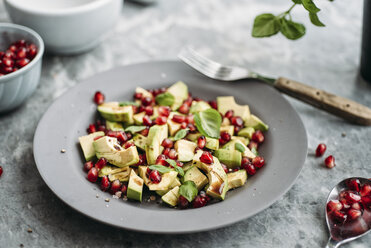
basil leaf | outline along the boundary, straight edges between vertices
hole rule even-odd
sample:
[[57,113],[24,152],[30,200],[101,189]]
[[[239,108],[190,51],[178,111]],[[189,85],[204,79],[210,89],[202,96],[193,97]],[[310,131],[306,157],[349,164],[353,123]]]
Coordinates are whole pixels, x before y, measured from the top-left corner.
[[265,13],[267,14],[263,14],[259,15],[255,18],[252,32],[252,36],[255,37],[268,37],[278,33],[280,30],[280,24],[279,19],[277,19],[273,14]]
[[172,167],[173,166],[175,171],[178,172],[179,175],[183,177],[184,176],[184,172],[182,168],[177,165],[176,161],[175,161],[171,159],[166,159],[165,161],[169,163]]
[[167,92],[160,94],[155,97],[156,102],[160,105],[165,106],[169,106],[173,105],[174,101],[175,103],[175,98],[171,93]]
[[312,23],[313,24],[320,27],[324,27],[325,26],[319,19],[317,14],[315,13],[309,13],[310,20]]
[[185,128],[187,129],[182,129],[178,131],[172,139],[174,141],[176,141],[182,139],[188,134],[189,128]]
[[257,150],[254,146],[251,150],[251,152],[257,156],[259,155]]
[[305,9],[311,13],[316,13],[320,11],[320,9],[316,6],[312,0],[302,0],[302,5],[303,5]]
[[147,126],[130,126],[126,128],[125,131],[125,132],[129,132],[133,134],[141,131],[147,128],[145,127]]
[[219,112],[214,109],[211,108],[204,111],[199,112],[194,115],[194,120],[197,128],[199,132],[205,136],[210,138],[214,138],[218,139],[220,134],[220,127],[222,119],[219,113]]
[[156,170],[162,174],[167,173],[171,171],[171,168],[161,165],[153,165],[149,166],[149,169],[154,170]]
[[245,148],[242,144],[238,143],[235,144],[235,149],[241,152],[242,153],[246,152],[245,151]]
[[128,106],[135,105],[133,106],[138,106],[140,105],[135,102],[127,101],[122,101],[124,102],[120,102],[119,105],[119,106],[123,107],[121,106]]
[[281,19],[281,33],[289,39],[294,40],[301,38],[305,33],[305,29],[304,25],[288,20],[284,17],[282,18]]
[[192,202],[197,195],[198,193],[198,191],[194,182],[192,181],[186,181],[181,185],[179,190],[179,194],[186,198],[189,202]]

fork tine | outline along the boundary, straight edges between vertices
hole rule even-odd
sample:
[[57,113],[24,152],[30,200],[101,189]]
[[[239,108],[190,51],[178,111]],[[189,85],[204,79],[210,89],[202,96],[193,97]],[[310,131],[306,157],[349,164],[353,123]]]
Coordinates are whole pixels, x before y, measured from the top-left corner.
[[187,64],[198,71],[208,76],[209,77],[217,79],[219,78],[215,77],[214,72],[209,69],[205,67],[197,60],[196,60],[191,56],[187,56],[187,54],[184,54],[182,53],[177,56],[184,61]]

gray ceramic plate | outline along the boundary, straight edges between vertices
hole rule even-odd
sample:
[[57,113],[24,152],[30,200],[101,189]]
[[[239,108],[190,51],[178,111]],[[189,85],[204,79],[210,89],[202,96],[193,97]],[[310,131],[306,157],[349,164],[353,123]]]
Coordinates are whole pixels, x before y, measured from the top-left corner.
[[[283,97],[274,89],[262,83],[251,81],[242,81],[234,83],[222,83],[205,77],[181,62],[168,61],[164,62],[152,62],[120,67],[94,76],[80,83],[55,101],[43,116],[37,128],[34,139],[34,155],[38,170],[46,183],[55,194],[68,205],[80,212],[92,218],[111,225],[132,230],[160,233],[185,233],[203,231],[225,226],[247,218],[263,210],[275,202],[290,189],[301,170],[307,154],[307,140],[305,128],[297,113]],[[203,208],[184,210],[172,209],[153,202],[138,203],[114,199],[107,193],[101,192],[98,186],[87,181],[86,174],[83,170],[83,158],[78,143],[78,136],[85,135],[88,124],[93,122],[96,114],[96,107],[92,100],[95,91],[100,90],[105,94],[107,101],[131,99],[136,86],[147,88],[155,88],[172,84],[180,79],[187,83],[193,95],[208,99],[223,95],[234,95],[238,103],[250,105],[251,110],[269,124],[270,128],[266,135],[266,141],[260,150],[267,162],[266,166],[250,179],[244,187],[228,192],[226,200]],[[67,153],[60,153],[61,149],[66,149]],[[111,198],[110,202],[105,202],[104,198]],[[100,197],[96,198],[97,193]]]

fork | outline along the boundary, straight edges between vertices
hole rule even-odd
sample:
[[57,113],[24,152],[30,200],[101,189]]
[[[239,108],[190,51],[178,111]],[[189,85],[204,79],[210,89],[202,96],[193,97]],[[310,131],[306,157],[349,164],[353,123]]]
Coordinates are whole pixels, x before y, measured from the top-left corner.
[[201,55],[192,49],[190,48],[185,48],[177,55],[181,60],[196,70],[210,78],[222,81],[233,81],[250,78],[258,79],[274,87],[283,93],[321,109],[354,123],[361,125],[371,125],[371,109],[354,101],[327,92],[298,82],[293,80],[282,77],[276,79],[264,76],[244,68],[224,65],[209,59]]

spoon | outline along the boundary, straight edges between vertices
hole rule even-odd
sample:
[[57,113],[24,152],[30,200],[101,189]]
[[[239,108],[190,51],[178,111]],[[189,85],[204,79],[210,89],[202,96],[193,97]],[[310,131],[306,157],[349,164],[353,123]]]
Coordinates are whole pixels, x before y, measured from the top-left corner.
[[350,221],[346,221],[340,224],[334,221],[333,220],[330,215],[327,211],[327,203],[332,200],[339,200],[339,193],[345,190],[349,190],[347,183],[353,179],[357,179],[360,181],[360,185],[369,184],[371,185],[371,180],[364,178],[358,177],[354,177],[345,179],[336,185],[330,192],[326,202],[325,212],[327,225],[329,230],[330,236],[326,248],[336,248],[343,244],[351,241],[361,237],[365,235],[371,231],[371,209],[365,208],[362,215],[355,220]]

